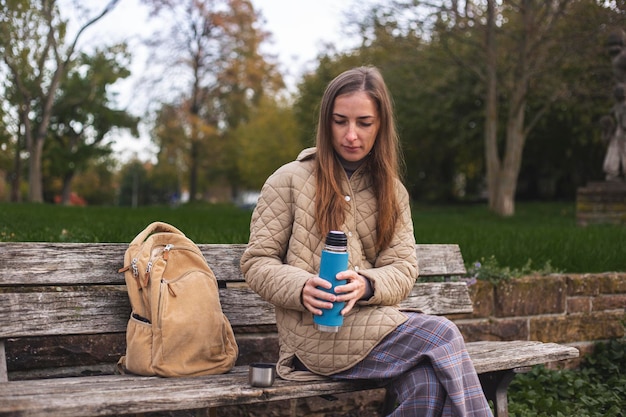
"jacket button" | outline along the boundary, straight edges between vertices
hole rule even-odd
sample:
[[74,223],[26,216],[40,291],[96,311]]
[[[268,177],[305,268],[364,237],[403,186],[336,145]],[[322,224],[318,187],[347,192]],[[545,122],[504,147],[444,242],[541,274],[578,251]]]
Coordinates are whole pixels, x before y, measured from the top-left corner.
[[349,202],[351,199],[352,198],[348,195],[345,196],[345,201]]

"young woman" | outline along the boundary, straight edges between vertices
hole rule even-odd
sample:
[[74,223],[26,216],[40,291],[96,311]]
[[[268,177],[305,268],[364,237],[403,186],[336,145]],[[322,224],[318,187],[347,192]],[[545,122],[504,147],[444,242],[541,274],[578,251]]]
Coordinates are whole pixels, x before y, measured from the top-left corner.
[[[366,379],[386,382],[398,405],[391,416],[492,416],[459,330],[453,323],[442,317],[401,311],[395,306],[409,295],[418,274],[414,235],[408,194],[399,177],[399,143],[395,129],[391,99],[381,74],[374,67],[360,67],[342,73],[329,84],[322,99],[315,148],[303,150],[296,160],[281,167],[266,181],[251,220],[250,242],[241,260],[242,271],[251,288],[275,306],[279,336],[280,350],[277,372],[281,378],[299,380],[327,377],[341,379]],[[349,268],[336,277],[347,282],[331,294],[319,288],[331,288],[330,283],[317,275],[325,237],[329,230],[343,231],[348,237]],[[342,313],[345,322],[336,333],[319,332],[314,325],[313,318],[336,302],[346,302]]]

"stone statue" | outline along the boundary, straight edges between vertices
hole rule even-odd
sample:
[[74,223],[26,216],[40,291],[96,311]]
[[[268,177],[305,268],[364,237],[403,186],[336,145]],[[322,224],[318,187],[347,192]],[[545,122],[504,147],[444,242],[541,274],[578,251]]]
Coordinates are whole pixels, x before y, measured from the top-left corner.
[[610,116],[604,116],[600,121],[602,132],[602,137],[608,144],[603,166],[607,181],[613,181],[620,180],[620,170],[626,178],[626,33],[622,30],[611,33],[607,41],[607,45],[617,83],[613,92],[615,103],[612,108]]
[[603,139],[608,140],[608,145],[603,167],[607,181],[615,181],[620,179],[620,167],[622,172],[626,177],[626,87],[624,83],[619,83],[614,90],[615,103],[611,112],[612,117],[600,119],[603,126],[603,131],[602,133]]
[[589,182],[586,186],[577,188],[576,207],[577,225],[582,226],[603,223],[621,225],[626,225],[626,33],[620,29],[613,32],[608,36],[606,45],[611,58],[614,80],[613,96],[615,101],[609,113],[600,118],[599,122],[603,141],[608,144],[603,165],[606,180]]

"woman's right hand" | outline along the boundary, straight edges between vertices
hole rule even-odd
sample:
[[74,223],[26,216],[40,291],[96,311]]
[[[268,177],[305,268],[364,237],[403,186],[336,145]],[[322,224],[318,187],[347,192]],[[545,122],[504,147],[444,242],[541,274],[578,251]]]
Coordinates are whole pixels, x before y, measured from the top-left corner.
[[322,309],[330,309],[334,306],[332,303],[336,301],[337,296],[317,288],[320,287],[328,289],[332,288],[332,284],[328,281],[317,276],[314,276],[306,281],[302,291],[302,302],[306,309],[315,315],[322,315]]

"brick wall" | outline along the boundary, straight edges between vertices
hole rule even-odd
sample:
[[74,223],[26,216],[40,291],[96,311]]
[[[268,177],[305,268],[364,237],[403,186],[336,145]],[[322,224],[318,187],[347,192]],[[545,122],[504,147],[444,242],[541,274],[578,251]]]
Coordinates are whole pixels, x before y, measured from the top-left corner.
[[[595,341],[625,337],[626,315],[626,273],[601,273],[597,274],[554,274],[546,276],[529,276],[500,283],[496,285],[483,281],[479,281],[469,287],[474,306],[474,314],[451,317],[461,330],[467,341],[490,340],[533,340],[566,344],[579,348],[582,356],[590,351]],[[574,361],[565,365],[576,366],[578,361]]]

